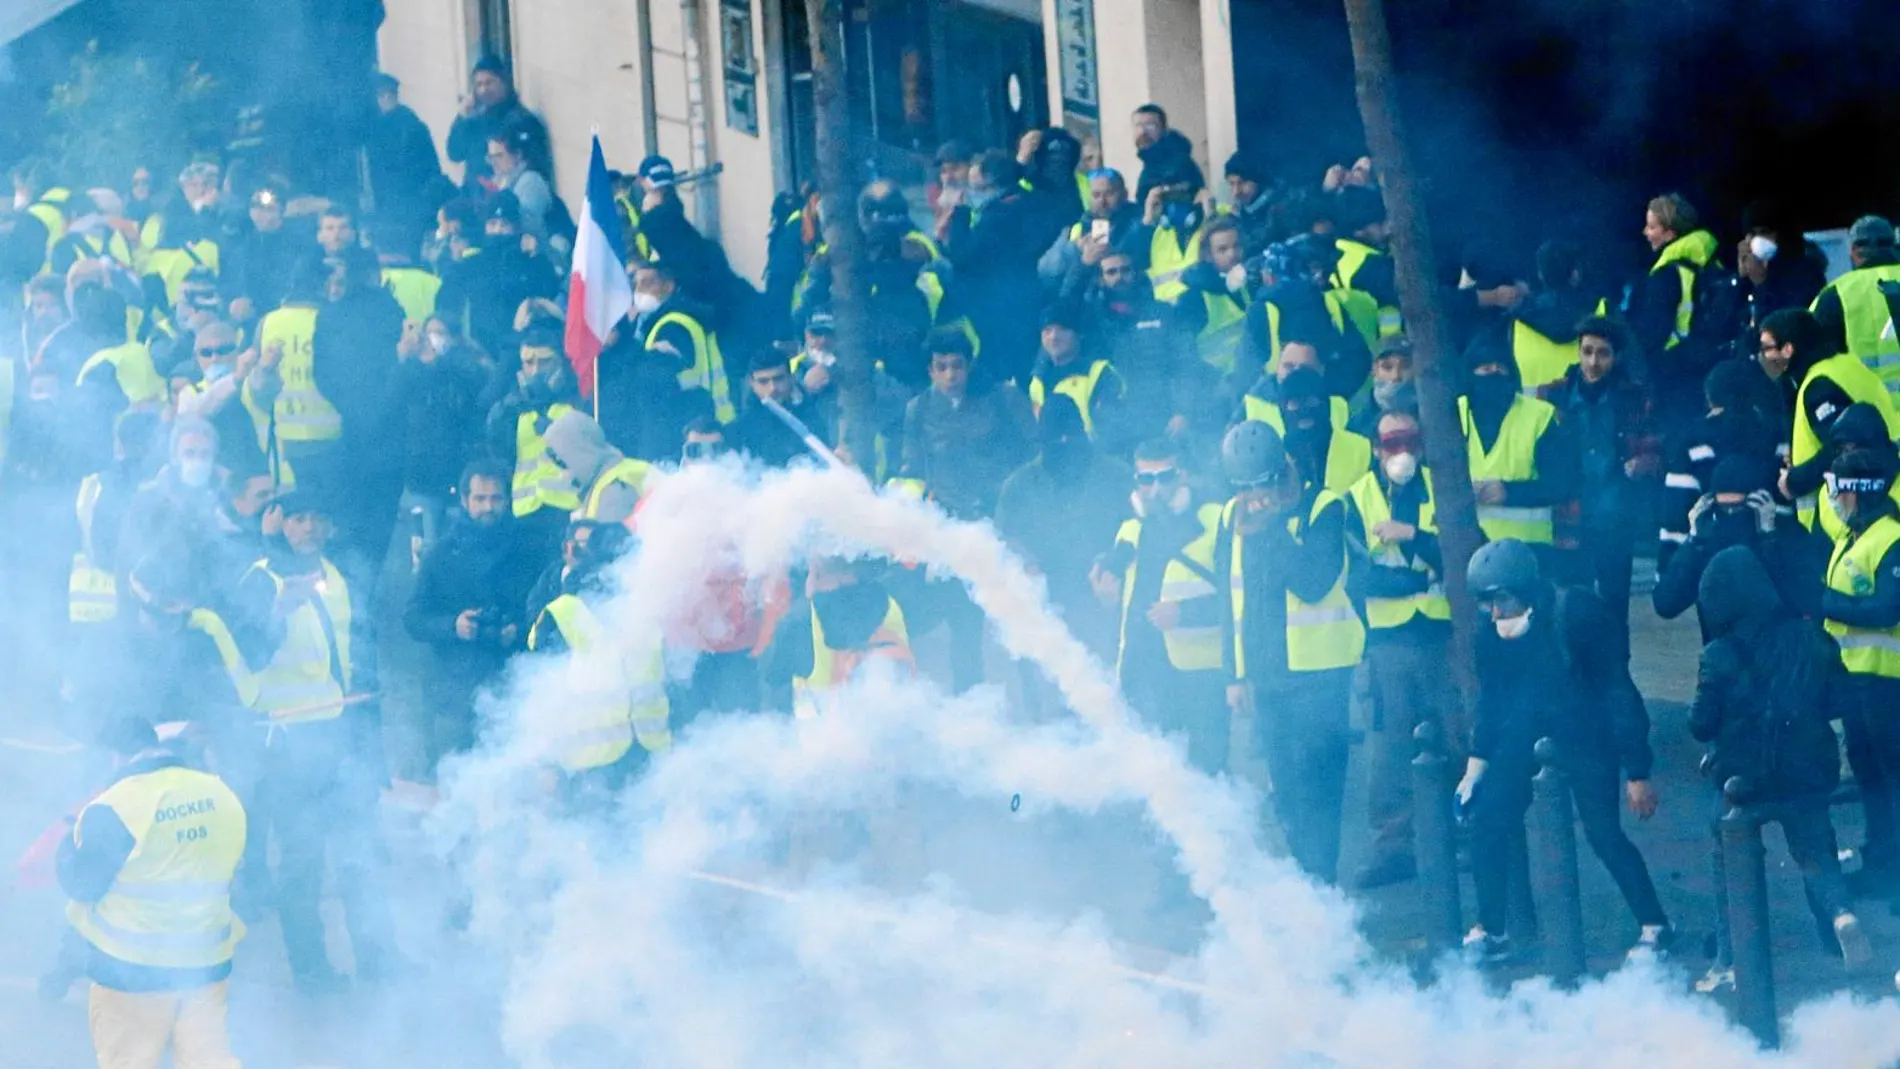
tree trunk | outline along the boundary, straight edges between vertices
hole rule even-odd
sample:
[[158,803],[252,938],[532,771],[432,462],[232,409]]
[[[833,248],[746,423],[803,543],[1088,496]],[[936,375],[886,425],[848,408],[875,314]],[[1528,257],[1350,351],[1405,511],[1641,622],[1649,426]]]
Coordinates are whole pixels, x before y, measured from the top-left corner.
[[857,274],[863,239],[857,216],[858,185],[843,74],[844,0],[804,0],[808,24],[814,97],[815,137],[823,231],[831,277],[831,310],[835,318],[834,348],[837,356],[836,374],[840,416],[839,441],[868,476],[875,476],[875,439],[874,394],[866,341],[869,336]]
[[[1465,569],[1470,556],[1482,542],[1467,461],[1467,446],[1456,408],[1457,389],[1444,370],[1454,351],[1440,304],[1430,219],[1417,193],[1393,81],[1389,33],[1382,0],[1344,0],[1354,56],[1358,104],[1387,209],[1401,307],[1413,350],[1427,465],[1431,468],[1436,520],[1443,549],[1446,589],[1454,610],[1453,668],[1468,698],[1474,681],[1471,638],[1476,613],[1465,587]],[[1453,740],[1461,748],[1469,740]]]

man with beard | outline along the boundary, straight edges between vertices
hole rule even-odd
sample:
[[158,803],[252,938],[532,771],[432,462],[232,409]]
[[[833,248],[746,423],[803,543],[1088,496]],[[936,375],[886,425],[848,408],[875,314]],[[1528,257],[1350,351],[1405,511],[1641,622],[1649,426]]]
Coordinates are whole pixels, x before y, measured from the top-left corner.
[[452,516],[447,530],[424,557],[403,619],[410,637],[430,647],[432,657],[425,686],[426,702],[435,714],[430,766],[437,767],[444,756],[467,751],[475,741],[474,703],[477,692],[499,676],[510,654],[522,645],[528,594],[536,579],[535,562],[522,551],[509,511],[509,472],[494,464],[475,464],[466,469],[460,483],[461,510]]
[[[1194,334],[1181,321],[1176,309],[1155,297],[1152,285],[1129,253],[1093,245],[1084,248],[1078,271],[1087,272],[1084,334],[1098,340],[1097,355],[1109,362],[1124,381],[1123,431],[1135,440],[1198,426],[1210,431],[1218,430],[1221,412],[1215,372],[1200,360]],[[1084,292],[1073,274],[1064,291],[1072,296]]]
[[537,326],[522,336],[515,389],[493,406],[487,418],[486,437],[492,458],[512,471],[512,514],[525,528],[521,535],[536,562],[550,558],[565,532],[570,514],[581,506],[580,488],[549,452],[545,436],[558,418],[577,409],[579,398],[570,369],[560,351],[561,338],[550,329]]

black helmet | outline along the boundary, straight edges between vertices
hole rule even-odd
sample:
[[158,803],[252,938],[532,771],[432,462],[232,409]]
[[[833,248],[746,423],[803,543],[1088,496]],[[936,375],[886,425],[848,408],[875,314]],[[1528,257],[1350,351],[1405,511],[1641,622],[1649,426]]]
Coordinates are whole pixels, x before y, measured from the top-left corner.
[[1248,420],[1229,428],[1220,447],[1223,472],[1229,481],[1240,486],[1259,484],[1283,473],[1286,467],[1286,455],[1280,434],[1264,422]]
[[1527,544],[1514,539],[1504,539],[1484,544],[1470,559],[1467,570],[1467,586],[1473,597],[1482,600],[1501,594],[1509,594],[1527,601],[1540,582],[1540,570],[1535,551]]

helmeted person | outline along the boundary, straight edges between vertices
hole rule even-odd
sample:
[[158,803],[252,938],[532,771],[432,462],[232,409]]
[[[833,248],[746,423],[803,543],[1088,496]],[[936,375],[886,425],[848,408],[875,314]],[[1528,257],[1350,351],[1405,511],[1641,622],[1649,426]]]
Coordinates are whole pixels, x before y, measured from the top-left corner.
[[1551,738],[1587,842],[1608,870],[1641,928],[1633,953],[1664,950],[1674,937],[1643,858],[1621,827],[1618,808],[1619,782],[1625,778],[1628,808],[1642,820],[1654,815],[1660,797],[1652,784],[1648,713],[1628,670],[1628,649],[1605,603],[1588,589],[1554,587],[1541,573],[1535,548],[1513,538],[1481,546],[1467,568],[1467,586],[1493,626],[1479,631],[1476,644],[1478,688],[1475,725],[1465,772],[1454,793],[1472,820],[1471,867],[1478,900],[1478,923],[1466,940],[1466,949],[1483,964],[1508,960],[1517,951],[1507,930],[1511,882],[1529,886],[1524,824],[1538,763],[1533,750],[1539,739]]
[[1554,508],[1576,497],[1578,478],[1575,451],[1559,423],[1555,407],[1543,400],[1521,396],[1516,363],[1499,339],[1480,336],[1466,353],[1470,376],[1458,404],[1480,525],[1488,539],[1509,539],[1546,546],[1554,541]]
[[524,525],[523,538],[550,551],[563,536],[571,513],[583,506],[575,474],[563,469],[550,454],[545,437],[556,419],[578,410],[579,397],[571,368],[561,352],[561,336],[549,327],[534,327],[522,335],[514,390],[493,405],[486,422],[486,439],[493,458],[513,468],[512,504],[515,519]]
[[[1848,755],[1862,783],[1867,830],[1867,883],[1891,884],[1896,861],[1893,850],[1897,797],[1893,784],[1900,783],[1900,734],[1893,713],[1900,698],[1900,508],[1891,497],[1898,464],[1891,451],[1864,449],[1841,455],[1829,470],[1829,493],[1843,526],[1835,536],[1822,594],[1821,611],[1827,632],[1839,643],[1845,673],[1834,712],[1848,729]],[[1858,772],[1869,764],[1875,776],[1863,777]]]
[[1334,194],[1333,216],[1339,260],[1333,277],[1336,287],[1366,294],[1375,301],[1377,335],[1383,337],[1399,334],[1403,329],[1392,257],[1386,251],[1389,229],[1383,196],[1375,186],[1347,186]]
[[1900,249],[1896,248],[1895,228],[1887,219],[1869,215],[1857,220],[1849,231],[1849,257],[1853,268],[1828,284],[1815,299],[1810,308],[1821,328],[1825,347],[1832,352],[1844,352],[1866,365],[1891,393],[1900,391],[1900,333],[1896,333],[1894,309],[1900,300]]
[[1658,406],[1667,418],[1696,410],[1702,383],[1717,354],[1698,342],[1697,314],[1713,314],[1713,310],[1696,308],[1696,284],[1699,276],[1718,262],[1718,240],[1700,225],[1698,212],[1681,194],[1671,192],[1652,199],[1647,206],[1643,234],[1657,258],[1633,293],[1627,314],[1638,348],[1648,362],[1649,376],[1658,396]]
[[270,506],[281,533],[267,541],[267,553],[242,580],[236,596],[247,625],[237,635],[247,662],[256,671],[258,730],[267,735],[255,813],[259,827],[247,865],[265,866],[266,831],[277,847],[276,906],[295,986],[307,995],[331,993],[345,985],[328,960],[319,910],[327,852],[332,860],[359,982],[375,982],[403,969],[380,876],[381,848],[375,814],[379,788],[385,781],[377,712],[374,644],[368,609],[326,554],[331,520],[318,497],[298,491],[285,494]]
[[1354,882],[1362,890],[1410,878],[1416,870],[1412,844],[1410,761],[1414,753],[1413,732],[1419,724],[1435,724],[1457,747],[1462,745],[1460,700],[1445,669],[1449,657],[1450,605],[1443,588],[1444,564],[1435,521],[1435,499],[1430,470],[1424,465],[1422,436],[1416,415],[1398,411],[1385,413],[1378,423],[1378,463],[1351,488],[1357,538],[1365,547],[1364,561],[1356,562],[1348,583],[1351,593],[1363,604],[1368,631],[1365,658],[1371,688],[1373,733],[1368,780],[1368,816],[1374,838],[1372,854]]
[[776,627],[763,674],[768,687],[790,679],[794,715],[802,720],[835,714],[838,690],[867,673],[889,672],[899,678],[913,678],[917,672],[903,610],[879,576],[881,567],[873,562],[826,557],[815,560],[809,570],[804,611],[795,606]]
[[101,1069],[141,1069],[158,1064],[168,1050],[179,1069],[237,1069],[240,1061],[231,1053],[227,1023],[228,982],[236,946],[247,933],[231,906],[232,881],[247,846],[246,810],[231,787],[190,755],[179,737],[162,743],[148,721],[126,716],[115,733],[122,760],[113,783],[86,805],[59,850],[57,866],[71,927],[87,944],[88,1015],[95,1056]]
[[1104,605],[1120,604],[1120,627],[1116,669],[1124,695],[1147,722],[1159,730],[1186,734],[1189,758],[1196,767],[1212,775],[1228,767],[1229,724],[1221,694],[1226,681],[1221,644],[1225,600],[1215,564],[1221,505],[1197,501],[1178,443],[1154,438],[1135,450],[1135,485],[1130,501],[1135,515],[1121,524],[1113,545],[1096,559],[1089,576],[1097,597]]
[[[1840,954],[1851,969],[1866,965],[1873,957],[1867,934],[1852,910],[1852,898],[1841,870],[1829,806],[1839,779],[1839,753],[1830,722],[1832,698],[1841,677],[1841,650],[1817,622],[1785,608],[1756,554],[1743,547],[1732,547],[1717,554],[1699,580],[1703,622],[1711,637],[1702,652],[1688,728],[1695,739],[1709,746],[1701,767],[1715,794],[1715,813],[1727,809],[1721,792],[1733,776],[1743,778],[1744,801],[1760,821],[1779,823],[1790,854],[1803,875],[1809,907],[1824,949]],[[1733,982],[1722,849],[1713,849],[1717,875],[1717,950],[1715,962],[1700,989],[1709,990]]]
[[598,423],[580,410],[570,409],[554,419],[544,435],[549,455],[580,488],[580,503],[571,518],[624,525],[632,515],[654,469],[647,461],[627,457],[608,442]]
[[1224,586],[1221,649],[1228,708],[1266,764],[1275,807],[1293,860],[1311,877],[1331,884],[1337,878],[1347,759],[1351,678],[1365,651],[1366,629],[1347,592],[1347,533],[1349,509],[1342,497],[1300,478],[1277,433],[1265,424],[1246,420],[1229,429],[1222,443],[1222,471],[1237,493],[1219,513],[1214,570],[1217,583]]
[[1370,295],[1335,285],[1334,275],[1339,256],[1337,248],[1323,237],[1309,233],[1268,248],[1261,261],[1265,285],[1254,296],[1248,311],[1248,324],[1239,362],[1243,377],[1258,372],[1271,376],[1278,373],[1280,358],[1287,344],[1298,339],[1314,346],[1326,357],[1328,390],[1342,397],[1354,396],[1367,379],[1373,361],[1360,321],[1378,318]]
[[547,604],[528,631],[528,649],[541,653],[572,652],[579,662],[562,676],[579,692],[559,703],[559,722],[531,722],[526,730],[547,732],[548,754],[566,777],[564,788],[571,802],[618,789],[654,755],[666,751],[672,744],[662,653],[657,634],[641,649],[628,647],[626,638],[609,632],[593,608],[615,591],[609,569],[629,548],[633,538],[623,526],[596,526],[562,581],[562,593]]
[[1796,309],[1787,309],[1771,314],[1762,324],[1760,339],[1763,357],[1787,361],[1788,375],[1798,380],[1788,467],[1783,473],[1779,487],[1784,496],[1793,500],[1801,523],[1813,531],[1819,522],[1820,492],[1837,451],[1827,447],[1833,425],[1856,402],[1871,405],[1881,414],[1890,438],[1900,436],[1900,411],[1877,376],[1861,360],[1847,353],[1830,350],[1830,342],[1815,315]]

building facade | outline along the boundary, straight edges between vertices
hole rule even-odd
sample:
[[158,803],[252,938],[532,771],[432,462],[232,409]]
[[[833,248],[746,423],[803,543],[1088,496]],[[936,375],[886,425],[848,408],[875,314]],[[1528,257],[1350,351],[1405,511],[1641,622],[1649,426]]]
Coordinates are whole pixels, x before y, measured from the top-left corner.
[[[461,104],[473,60],[488,52],[510,61],[522,100],[545,118],[553,141],[557,187],[570,204],[579,204],[590,135],[597,128],[611,167],[631,171],[649,151],[668,156],[682,173],[720,164],[724,172],[683,195],[697,225],[724,244],[736,270],[756,281],[762,273],[772,197],[817,177],[806,0],[389,0],[379,38],[381,67],[402,81],[404,98],[443,140]],[[1166,106],[1173,124],[1195,143],[1201,164],[1215,179],[1236,138],[1229,0],[844,0],[844,77],[856,143],[849,153],[865,172],[921,186],[938,143],[958,136],[979,147],[1009,147],[1024,129],[1058,122],[1082,136],[1101,135],[1106,162],[1131,176],[1139,169],[1127,123],[1132,108],[1152,100]]]

